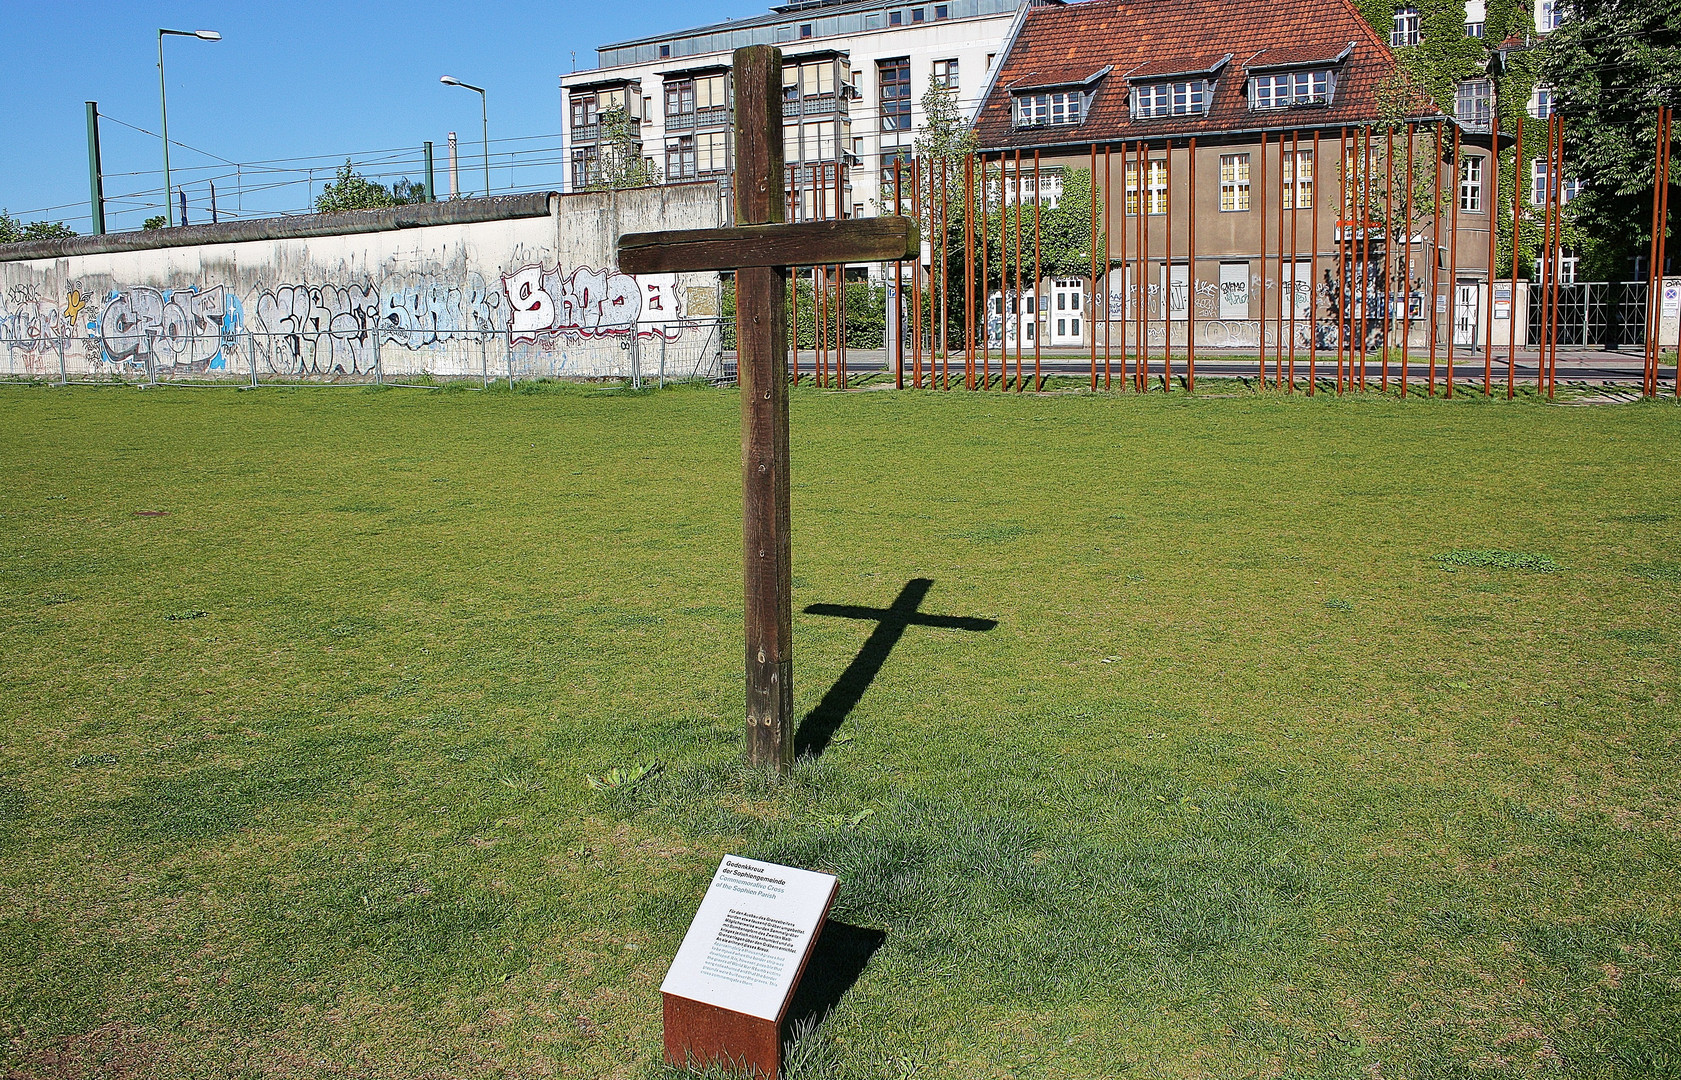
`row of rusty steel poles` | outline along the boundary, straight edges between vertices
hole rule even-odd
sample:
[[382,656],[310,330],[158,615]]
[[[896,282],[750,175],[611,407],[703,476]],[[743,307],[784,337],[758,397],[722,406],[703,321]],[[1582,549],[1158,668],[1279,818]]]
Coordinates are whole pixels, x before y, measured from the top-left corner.
[[[1437,122],[1384,129],[1381,146],[1372,127],[1344,128],[1339,137],[1341,207],[1333,255],[1339,279],[1335,382],[1338,392],[1366,389],[1371,349],[1381,349],[1378,388],[1387,393],[1399,334],[1398,392],[1405,398],[1411,386],[1412,292],[1415,156],[1421,136],[1435,141],[1428,205],[1432,259],[1421,292],[1428,296],[1426,392],[1436,394],[1439,337],[1447,334],[1443,388],[1449,398],[1456,390],[1460,212],[1465,198],[1462,131]],[[1143,140],[1118,146],[1126,190],[1118,208],[1113,200],[1115,147],[1091,145],[1091,244],[1087,299],[1080,313],[1090,333],[1089,386],[1098,387],[1098,335],[1103,335],[1103,387],[1113,387],[1115,351],[1110,279],[1116,266],[1113,230],[1120,231],[1120,382],[1142,392],[1148,388],[1152,320],[1162,320],[1162,388],[1172,387],[1175,321],[1184,322],[1186,388],[1194,390],[1197,310],[1195,140],[1178,147],[1171,141],[1159,150]],[[968,158],[962,165],[963,385],[986,390],[992,386],[990,316],[1000,315],[999,386],[1010,388],[1012,335],[1015,390],[1027,388],[1025,335],[1033,335],[1033,388],[1043,388],[1043,177],[1041,153],[1018,150]],[[1270,133],[1262,133],[1258,166],[1259,308],[1255,321],[1259,384],[1295,392],[1302,319],[1307,318],[1307,394],[1317,389],[1320,131],[1313,131],[1312,150],[1303,153],[1301,131],[1277,132],[1277,168],[1269,161]],[[909,172],[908,212],[921,221],[925,207],[940,253],[926,269],[929,303],[923,305],[924,267],[911,270],[909,329],[904,320],[904,265],[893,265],[901,341],[909,341],[911,386],[923,387],[923,353],[928,352],[928,386],[950,387],[952,163],[894,162],[894,199],[903,207],[905,172]],[[1541,253],[1538,385],[1555,394],[1559,335],[1559,255],[1563,230],[1563,124],[1557,115],[1549,118]],[[1492,123],[1494,146],[1487,182],[1494,192],[1476,207],[1489,218],[1483,392],[1492,395],[1499,161],[1497,117]],[[1184,297],[1178,295],[1172,218],[1174,154],[1188,149]],[[1506,396],[1515,394],[1516,283],[1521,244],[1514,244]],[[829,301],[826,276],[817,303],[839,305],[837,377],[844,386],[844,276],[835,301]],[[822,312],[817,381],[826,385],[829,311]],[[1149,218],[1163,214],[1164,250],[1152,260]],[[997,310],[991,297],[991,238],[999,240]],[[1667,168],[1669,111],[1661,111],[1660,168]],[[1311,208],[1305,282],[1300,215]],[[1654,221],[1667,211],[1667,190],[1654,188]],[[1397,135],[1405,144],[1404,182],[1398,197]],[[1026,198],[1028,165],[1032,165],[1033,219],[1029,229]],[[1649,269],[1649,291],[1661,288],[1661,263]],[[1518,118],[1515,161],[1522,166],[1523,122]],[[991,232],[989,210],[995,200],[1000,210],[997,234]],[[1146,275],[1159,264],[1162,280],[1154,288]],[[1514,167],[1514,217],[1522,209]],[[1663,236],[1653,236],[1654,259],[1659,259]],[[1269,312],[1267,296],[1276,283],[1277,301]],[[1655,392],[1655,374],[1647,374],[1648,393]],[[1276,198],[1276,224],[1267,212]],[[896,384],[906,382],[901,361]]]
[[[814,383],[820,387],[835,386],[844,389],[848,385],[846,333],[845,267],[840,265],[832,268],[836,282],[832,296],[830,282],[831,266],[812,266],[810,270],[813,295],[814,332],[812,374]],[[838,163],[819,163],[814,166],[792,166],[792,181],[787,190],[787,216],[789,221],[824,220],[844,217],[845,166]],[[801,378],[798,311],[797,273],[795,287],[790,290],[791,316],[789,320],[792,355],[789,380],[797,384]],[[805,197],[809,194],[813,203],[811,213],[807,215]],[[802,183],[802,172],[812,177],[809,187]],[[833,195],[834,214],[829,213],[829,198]]]

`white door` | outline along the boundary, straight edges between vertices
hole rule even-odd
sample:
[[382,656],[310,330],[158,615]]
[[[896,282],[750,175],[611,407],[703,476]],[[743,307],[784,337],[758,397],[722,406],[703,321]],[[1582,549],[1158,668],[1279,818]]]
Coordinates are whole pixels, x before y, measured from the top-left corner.
[[1051,307],[1047,313],[1050,330],[1050,343],[1054,345],[1078,345],[1084,343],[1083,292],[1083,282],[1079,279],[1053,279],[1051,293]]
[[1469,346],[1477,344],[1478,310],[1481,290],[1476,283],[1459,283],[1456,287],[1454,322],[1454,344]]

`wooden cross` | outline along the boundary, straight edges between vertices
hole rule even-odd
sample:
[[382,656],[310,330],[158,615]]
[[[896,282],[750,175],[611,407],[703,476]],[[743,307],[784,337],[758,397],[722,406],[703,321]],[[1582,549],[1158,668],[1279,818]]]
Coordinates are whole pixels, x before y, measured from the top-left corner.
[[915,258],[919,249],[917,229],[911,219],[898,217],[785,224],[781,51],[771,46],[751,46],[734,50],[735,228],[625,234],[619,241],[619,268],[630,275],[728,269],[736,270],[738,377],[742,400],[747,761],[787,769],[794,756],[791,637],[791,567],[786,288],[788,267]]

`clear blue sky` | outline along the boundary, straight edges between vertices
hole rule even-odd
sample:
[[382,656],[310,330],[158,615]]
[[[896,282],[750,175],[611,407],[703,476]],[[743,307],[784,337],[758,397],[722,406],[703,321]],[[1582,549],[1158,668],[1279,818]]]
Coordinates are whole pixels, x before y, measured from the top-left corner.
[[[243,196],[242,216],[303,208],[309,201],[308,173],[274,170],[316,167],[314,191],[348,155],[367,172],[420,176],[420,144],[429,139],[436,143],[438,189],[447,190],[444,138],[450,129],[459,133],[462,188],[483,193],[479,95],[438,83],[444,73],[488,89],[494,189],[558,187],[561,177],[559,75],[594,65],[596,45],[767,11],[771,0],[561,0],[547,3],[337,2],[290,0],[280,3],[64,3],[57,0],[0,0],[0,31],[8,55],[0,73],[0,207],[25,220],[63,220],[80,233],[90,230],[84,100],[99,101],[109,229],[138,228],[144,217],[161,212],[161,141],[118,124],[159,131],[157,28],[218,30],[221,42],[171,37],[164,42],[171,140],[206,152],[172,148],[173,181],[187,188],[191,222],[207,220],[208,182],[214,178],[219,208],[233,212]],[[510,170],[497,156],[518,149],[528,166]]]

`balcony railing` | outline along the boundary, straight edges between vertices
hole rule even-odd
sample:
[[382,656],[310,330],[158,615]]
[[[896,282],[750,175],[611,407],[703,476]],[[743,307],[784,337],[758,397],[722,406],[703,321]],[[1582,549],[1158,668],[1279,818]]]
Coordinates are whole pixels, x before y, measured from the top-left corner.
[[728,126],[730,122],[729,109],[725,106],[712,106],[681,113],[667,114],[665,124],[667,131],[678,131],[699,128]]
[[834,114],[849,115],[848,99],[846,95],[838,95],[834,93],[826,93],[795,98],[791,97],[783,99],[783,117],[836,115]]

